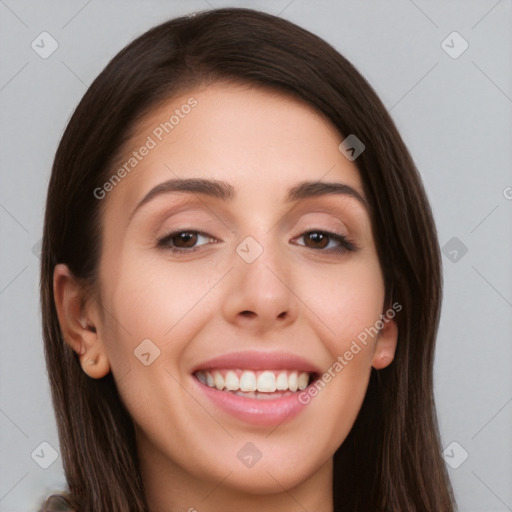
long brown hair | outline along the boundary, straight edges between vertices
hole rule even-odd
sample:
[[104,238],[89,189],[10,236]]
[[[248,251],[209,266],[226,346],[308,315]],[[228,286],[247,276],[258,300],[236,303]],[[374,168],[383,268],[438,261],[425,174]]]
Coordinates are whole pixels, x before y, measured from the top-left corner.
[[155,27],[133,41],[112,60],[90,86],[68,124],[56,153],[47,198],[42,252],[41,291],[45,352],[70,502],[78,511],[140,512],[149,511],[139,470],[133,423],[118,394],[113,374],[94,380],[83,373],[77,354],[64,342],[59,328],[52,287],[53,270],[57,263],[66,263],[74,275],[85,283],[95,283],[100,252],[101,204],[92,192],[110,177],[113,163],[139,120],[161,102],[196,85],[224,81],[246,83],[289,94],[312,106],[335,126],[343,138],[354,133],[367,147],[356,160],[371,213],[373,232],[384,277],[387,303],[400,302],[403,311],[396,317],[399,334],[394,362],[384,370],[373,370],[365,400],[350,434],[334,455],[334,511],[453,511],[454,502],[441,451],[433,393],[433,357],[440,312],[442,280],[439,248],[433,217],[418,172],[394,124],[370,85],[342,55],[320,38],[284,19],[248,9],[225,8],[174,19]]

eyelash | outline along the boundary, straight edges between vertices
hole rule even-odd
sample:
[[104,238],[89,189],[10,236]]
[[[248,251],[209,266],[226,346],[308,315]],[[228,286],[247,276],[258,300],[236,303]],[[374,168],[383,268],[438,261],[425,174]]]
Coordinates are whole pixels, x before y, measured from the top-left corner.
[[[306,247],[313,250],[328,253],[343,253],[347,251],[352,252],[356,252],[358,249],[354,242],[344,235],[323,230],[314,229],[310,229],[294,239],[300,238],[314,233],[323,235],[335,240],[339,243],[339,247],[326,249],[324,248],[316,248]],[[204,232],[193,230],[180,230],[168,234],[157,240],[157,247],[171,252],[175,254],[182,253],[192,253],[200,249],[202,245],[196,246],[189,248],[178,248],[169,246],[169,242],[175,237],[183,233],[199,235],[214,240],[214,239]],[[300,244],[298,244],[305,247],[307,246]]]

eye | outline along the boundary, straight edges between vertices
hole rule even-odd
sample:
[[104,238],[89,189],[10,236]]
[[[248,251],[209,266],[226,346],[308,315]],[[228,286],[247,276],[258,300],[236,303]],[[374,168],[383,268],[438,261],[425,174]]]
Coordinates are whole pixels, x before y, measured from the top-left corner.
[[208,243],[214,243],[217,241],[205,233],[202,233],[198,231],[188,230],[184,230],[171,233],[163,237],[158,240],[158,247],[175,252],[185,252],[189,253]]
[[309,248],[316,249],[320,249],[329,252],[333,251],[334,252],[355,251],[356,249],[355,245],[345,236],[340,234],[318,230],[311,230],[313,231],[308,231],[299,237],[296,238],[296,240],[304,239],[304,243],[299,243],[299,245],[303,245]]

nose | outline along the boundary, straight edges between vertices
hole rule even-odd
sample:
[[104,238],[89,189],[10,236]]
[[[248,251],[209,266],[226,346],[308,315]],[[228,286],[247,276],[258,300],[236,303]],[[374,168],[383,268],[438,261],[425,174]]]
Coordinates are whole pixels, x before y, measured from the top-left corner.
[[246,260],[236,252],[234,256],[234,268],[229,274],[229,283],[226,289],[226,296],[223,302],[223,315],[227,321],[239,327],[251,330],[255,333],[261,334],[266,331],[287,326],[293,323],[296,319],[298,312],[299,301],[293,290],[293,273],[289,262],[285,262],[285,255],[267,244],[263,251],[254,261]]

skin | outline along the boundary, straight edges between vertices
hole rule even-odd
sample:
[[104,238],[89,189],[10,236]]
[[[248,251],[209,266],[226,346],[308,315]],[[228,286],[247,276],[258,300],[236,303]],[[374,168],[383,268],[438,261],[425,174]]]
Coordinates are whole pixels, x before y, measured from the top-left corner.
[[[236,350],[285,351],[304,357],[326,372],[364,329],[373,325],[385,311],[383,277],[374,242],[368,210],[358,200],[347,195],[332,194],[286,203],[286,190],[304,180],[338,182],[351,186],[365,197],[357,167],[337,149],[343,138],[319,113],[295,99],[252,87],[229,84],[216,84],[194,90],[168,101],[141,122],[127,147],[126,159],[171,112],[194,97],[199,104],[103,199],[103,245],[94,299],[80,307],[83,291],[64,264],[55,267],[54,286],[59,319],[65,339],[79,354],[84,371],[92,378],[100,378],[112,371],[122,398],[134,421],[143,478],[151,511],[192,510],[203,512],[218,510],[332,510],[332,456],[350,431],[365,395],[371,368],[382,369],[392,362],[396,345],[398,327],[391,320],[297,416],[275,428],[247,424],[220,410],[196,389],[190,371],[198,362]],[[164,181],[175,178],[210,178],[231,183],[236,195],[228,201],[186,192],[161,194],[131,213],[150,189]],[[177,254],[157,245],[157,239],[180,229],[207,232],[209,237],[197,237],[197,251]],[[348,236],[359,250],[332,252],[311,243],[307,230],[336,232]],[[150,339],[161,352],[150,366],[142,365],[133,352],[143,339]],[[253,237],[264,250],[254,262],[246,263],[235,250],[247,236]],[[252,442],[263,453],[260,462],[247,469],[235,455],[246,442]],[[335,239],[329,239],[329,247],[339,247]]]

